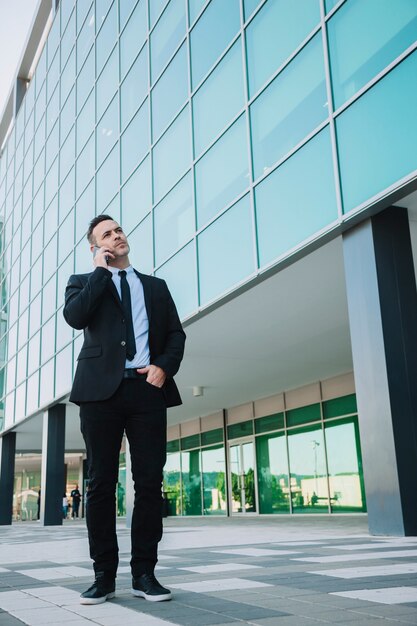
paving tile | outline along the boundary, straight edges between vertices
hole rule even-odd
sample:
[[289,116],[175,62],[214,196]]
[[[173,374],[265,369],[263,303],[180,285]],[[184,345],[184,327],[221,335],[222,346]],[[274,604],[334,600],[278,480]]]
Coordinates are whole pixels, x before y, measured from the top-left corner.
[[208,565],[189,567],[183,567],[179,569],[197,573],[205,574],[226,572],[231,571],[238,571],[252,569],[258,569],[261,567],[255,565],[236,563],[226,563],[222,564],[218,564]]
[[273,549],[253,548],[238,548],[236,549],[215,550],[212,552],[223,554],[238,555],[254,557],[261,556],[282,556],[292,554],[297,554],[297,551]]
[[334,595],[340,595],[346,597],[358,598],[372,602],[376,602],[389,605],[410,602],[417,602],[417,587],[393,587],[389,588],[364,589],[353,591],[339,592]]
[[174,584],[170,587],[197,592],[209,592],[229,590],[236,590],[259,587],[269,586],[268,583],[263,583],[256,581],[238,578],[231,578],[227,579],[204,580],[199,582]]

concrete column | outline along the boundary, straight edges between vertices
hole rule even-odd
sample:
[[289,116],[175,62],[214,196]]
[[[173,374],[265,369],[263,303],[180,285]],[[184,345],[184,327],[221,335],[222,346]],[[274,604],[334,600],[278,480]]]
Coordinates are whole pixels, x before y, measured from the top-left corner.
[[65,488],[65,470],[64,465],[65,443],[65,404],[57,404],[44,413],[43,422],[42,455],[41,494],[41,500],[40,519],[42,524],[46,526],[53,525],[62,525],[63,516],[62,513],[62,505],[63,495]]
[[0,492],[1,496],[0,507],[0,525],[12,525],[14,478],[15,466],[16,432],[11,432],[0,438]]
[[407,210],[397,207],[390,208],[348,231],[343,237],[347,293],[354,369],[369,525],[370,533],[377,535],[417,535],[417,508],[416,504],[417,478],[417,294]]

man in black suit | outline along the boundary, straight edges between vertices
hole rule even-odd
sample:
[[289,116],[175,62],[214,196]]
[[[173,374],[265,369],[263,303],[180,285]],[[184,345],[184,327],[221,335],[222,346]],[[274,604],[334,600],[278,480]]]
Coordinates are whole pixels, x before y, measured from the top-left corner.
[[158,583],[154,575],[158,543],[162,536],[162,473],[166,458],[166,408],[181,404],[181,399],[173,377],[178,370],[183,356],[185,337],[175,306],[164,280],[142,274],[132,268],[128,257],[130,249],[124,231],[109,215],[99,215],[90,222],[87,237],[95,259],[93,273],[71,276],[66,289],[64,316],[70,327],[84,330],[84,342],[80,352],[70,400],[80,406],[81,430],[86,444],[89,482],[86,513],[91,558],[94,562],[95,582],[80,598],[81,604],[98,604],[114,596],[118,557],[115,515],[115,492],[118,479],[119,452],[124,431],[129,442],[135,497],[131,530],[132,554],[131,562],[133,594],[152,601],[170,600],[172,594]]

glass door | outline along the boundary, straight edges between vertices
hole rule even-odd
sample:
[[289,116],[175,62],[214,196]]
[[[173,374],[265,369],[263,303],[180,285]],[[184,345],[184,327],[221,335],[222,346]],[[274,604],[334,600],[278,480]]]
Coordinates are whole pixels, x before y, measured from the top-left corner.
[[231,509],[232,514],[245,514],[257,512],[256,491],[255,462],[254,440],[231,444],[229,447],[230,479]]

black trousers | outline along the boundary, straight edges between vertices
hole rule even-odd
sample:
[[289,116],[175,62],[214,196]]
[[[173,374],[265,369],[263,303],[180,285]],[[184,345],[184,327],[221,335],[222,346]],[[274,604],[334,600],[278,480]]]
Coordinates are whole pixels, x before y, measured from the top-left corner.
[[119,456],[124,431],[129,442],[135,495],[131,529],[131,544],[132,550],[131,567],[133,577],[146,572],[153,572],[157,559],[157,547],[162,535],[162,483],[163,469],[166,459],[166,406],[162,390],[146,382],[146,375],[133,379],[124,379],[115,394],[106,401],[82,403],[80,407],[81,429],[86,445],[89,483],[86,504],[86,516],[90,550],[95,572],[104,572],[115,577],[118,564],[118,546],[116,532],[116,488],[118,480]]

